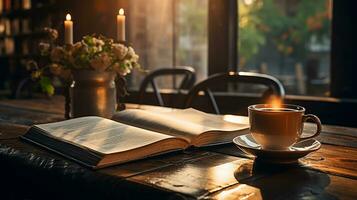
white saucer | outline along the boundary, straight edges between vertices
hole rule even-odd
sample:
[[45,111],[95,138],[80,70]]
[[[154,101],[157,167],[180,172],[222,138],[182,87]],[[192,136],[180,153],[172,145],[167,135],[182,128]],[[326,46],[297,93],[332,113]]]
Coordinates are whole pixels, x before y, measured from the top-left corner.
[[251,134],[242,135],[237,137],[233,139],[233,143],[237,145],[241,150],[247,153],[255,156],[261,161],[272,163],[279,163],[283,164],[290,163],[294,163],[298,161],[298,159],[303,157],[312,152],[317,150],[321,147],[321,143],[315,139],[311,139],[303,141],[296,143],[287,149],[285,150],[270,150],[262,149],[260,145],[255,141]]

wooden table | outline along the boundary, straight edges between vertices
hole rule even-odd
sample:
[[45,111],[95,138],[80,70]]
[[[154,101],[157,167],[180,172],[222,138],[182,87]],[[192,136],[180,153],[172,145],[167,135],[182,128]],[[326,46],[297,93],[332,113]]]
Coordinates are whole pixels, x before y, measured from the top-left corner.
[[[344,127],[330,126],[324,126],[323,131],[319,139],[323,144],[321,149],[300,160],[299,164],[287,166],[277,166],[254,163],[253,159],[239,150],[231,144],[202,149],[191,149],[187,151],[154,157],[94,171],[83,167],[58,155],[36,146],[19,140],[19,136],[25,133],[29,124],[63,120],[63,99],[59,98],[40,100],[14,100],[0,101],[0,146],[1,180],[0,197],[27,199],[63,199],[80,198],[111,199],[115,197],[132,199],[136,198],[209,199],[357,199],[357,129]],[[158,107],[142,106],[141,109],[164,109]],[[311,126],[307,126],[308,131],[313,131]],[[128,107],[138,107],[131,103]]]

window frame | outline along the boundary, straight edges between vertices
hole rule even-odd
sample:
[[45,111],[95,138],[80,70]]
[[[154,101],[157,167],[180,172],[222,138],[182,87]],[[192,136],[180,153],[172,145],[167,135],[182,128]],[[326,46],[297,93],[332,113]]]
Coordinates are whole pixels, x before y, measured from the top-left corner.
[[[357,84],[357,80],[354,76],[357,72],[357,59],[354,59],[353,48],[350,48],[351,40],[356,41],[357,31],[353,29],[352,23],[357,14],[354,10],[353,2],[346,0],[333,0],[333,7],[332,33],[331,40],[332,46],[331,50],[330,79],[330,97],[319,97],[290,95],[286,95],[285,103],[297,104],[305,107],[309,112],[320,116],[322,123],[357,127],[357,118],[346,119],[341,116],[351,116],[351,112],[357,112],[357,87],[352,87]],[[209,0],[208,13],[208,76],[217,73],[238,70],[238,46],[231,44],[236,44],[239,36],[238,29],[238,9],[237,0],[227,0],[223,1]],[[252,95],[227,94],[217,98],[227,104],[226,109],[234,108],[238,105],[244,108],[246,104],[248,105],[258,101],[259,97]],[[163,95],[164,101],[167,102],[167,106],[179,108],[184,108],[185,93],[178,94],[176,91],[166,91]],[[123,102],[130,102],[137,103],[137,91],[130,91],[131,95],[125,98]],[[150,92],[145,95],[143,103],[148,104],[156,104],[153,100],[153,96]],[[202,101],[201,108],[207,110],[210,105]],[[243,112],[234,113],[246,115],[246,108]]]
[[350,46],[357,43],[356,39],[357,31],[354,27],[353,22],[357,17],[357,13],[355,10],[356,6],[356,2],[352,1],[344,0],[333,0],[332,33],[331,59],[330,76],[330,89],[331,97],[342,98],[350,98],[357,99],[357,80],[355,76],[357,73],[357,60],[355,54],[354,48]]
[[[353,25],[353,19],[357,18],[353,3],[347,0],[332,0],[332,10],[333,8],[330,61],[330,96],[328,97],[353,99],[357,99],[357,79],[352,75],[357,74],[357,61],[354,54],[353,48],[350,48],[351,40],[356,41],[357,32]],[[237,44],[237,40],[240,32],[232,30],[238,30],[238,9],[237,0],[233,0],[219,1],[209,0],[209,29],[209,75],[230,70],[238,70],[237,57],[239,53],[238,46],[233,44]],[[320,101],[324,101],[324,97],[317,97]],[[306,96],[308,100],[312,96]],[[235,67],[226,67],[228,66],[237,66]],[[223,27],[231,27],[229,28],[221,28]],[[221,38],[227,38],[226,40]]]

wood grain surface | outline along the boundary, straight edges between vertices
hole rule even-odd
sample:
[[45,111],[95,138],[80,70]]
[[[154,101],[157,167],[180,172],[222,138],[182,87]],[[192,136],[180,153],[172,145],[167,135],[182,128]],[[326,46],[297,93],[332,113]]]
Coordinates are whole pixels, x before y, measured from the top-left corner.
[[[242,152],[231,144],[199,149],[194,148],[181,152],[172,153],[136,161],[91,172],[93,174],[98,174],[108,176],[118,180],[125,186],[132,185],[136,186],[125,192],[133,192],[142,187],[160,195],[171,194],[174,198],[197,199],[357,199],[357,132],[355,128],[332,126],[323,126],[323,132],[318,138],[323,144],[321,149],[299,160],[299,163],[291,165],[269,165],[257,162],[250,156]],[[62,99],[54,100],[26,100],[0,101],[0,148],[2,152],[11,151],[19,151],[23,157],[14,159],[5,154],[0,154],[0,159],[10,162],[16,160],[17,165],[32,166],[27,159],[34,155],[39,160],[51,159],[55,161],[65,161],[67,167],[71,166],[85,171],[89,170],[58,155],[42,148],[22,141],[18,137],[27,131],[28,125],[53,121],[63,120]],[[150,109],[163,111],[170,108],[161,108],[149,106],[141,106],[141,109]],[[308,123],[305,127],[306,135],[314,131],[314,126]],[[50,173],[60,173],[55,170],[49,170],[43,165],[41,171],[46,170]],[[131,103],[128,108],[136,108],[139,106]],[[42,181],[39,176],[37,181]]]

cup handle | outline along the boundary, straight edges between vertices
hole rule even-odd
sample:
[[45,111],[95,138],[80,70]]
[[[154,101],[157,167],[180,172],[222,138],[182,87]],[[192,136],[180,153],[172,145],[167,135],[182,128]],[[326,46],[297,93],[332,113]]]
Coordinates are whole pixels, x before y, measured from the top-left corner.
[[321,133],[322,127],[320,119],[316,116],[311,114],[305,114],[307,115],[303,115],[303,123],[304,123],[309,119],[310,119],[315,123],[317,128],[316,132],[312,135],[307,137],[300,137],[299,141],[305,140],[313,138],[317,136]]

